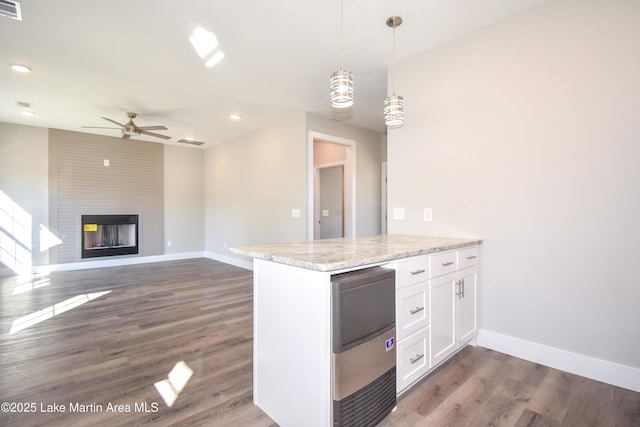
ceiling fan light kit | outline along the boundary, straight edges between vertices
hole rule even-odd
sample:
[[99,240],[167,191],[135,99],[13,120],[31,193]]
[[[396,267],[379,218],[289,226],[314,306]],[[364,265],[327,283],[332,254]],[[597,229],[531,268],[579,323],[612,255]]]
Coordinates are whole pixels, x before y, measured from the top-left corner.
[[[154,130],[168,130],[165,126],[161,125],[145,126],[137,126],[132,120],[137,117],[137,113],[127,112],[126,115],[130,120],[125,124],[120,123],[112,119],[105,117],[101,117],[101,118],[119,126],[121,130],[123,139],[128,139],[134,136],[145,135],[160,138],[168,140],[172,137],[160,134],[149,131]],[[117,128],[93,127],[84,127],[87,128],[91,128],[98,129],[96,128],[109,129],[119,129]]]

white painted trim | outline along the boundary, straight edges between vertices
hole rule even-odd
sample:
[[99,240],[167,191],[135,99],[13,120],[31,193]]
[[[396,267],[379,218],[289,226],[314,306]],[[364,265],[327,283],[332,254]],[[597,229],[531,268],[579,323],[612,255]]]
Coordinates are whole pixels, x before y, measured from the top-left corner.
[[240,259],[236,258],[230,256],[212,252],[205,252],[204,257],[227,264],[242,268],[249,270],[253,270],[253,259],[245,260]]
[[635,391],[640,393],[640,369],[603,360],[533,342],[487,330],[480,328],[477,340],[477,345],[493,350],[574,374],[616,386]]
[[106,267],[130,265],[176,260],[198,258],[206,257],[204,252],[183,252],[185,253],[167,254],[154,256],[136,257],[127,257],[117,258],[109,257],[109,259],[88,261],[71,263],[55,264],[39,266],[32,266],[32,274],[44,274],[55,271],[67,271]]
[[336,136],[308,130],[307,153],[307,230],[307,236],[308,240],[314,240],[314,183],[313,144],[315,140],[333,143],[343,145],[347,148],[346,150],[344,194],[345,198],[345,237],[356,237],[356,231],[356,141]]

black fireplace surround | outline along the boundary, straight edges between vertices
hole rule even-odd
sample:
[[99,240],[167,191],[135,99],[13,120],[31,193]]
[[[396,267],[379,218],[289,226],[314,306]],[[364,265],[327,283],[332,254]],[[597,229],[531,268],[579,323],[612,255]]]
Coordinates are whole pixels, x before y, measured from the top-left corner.
[[127,255],[138,254],[138,215],[82,215],[82,227],[81,231],[82,239],[82,258],[89,258],[122,255]]

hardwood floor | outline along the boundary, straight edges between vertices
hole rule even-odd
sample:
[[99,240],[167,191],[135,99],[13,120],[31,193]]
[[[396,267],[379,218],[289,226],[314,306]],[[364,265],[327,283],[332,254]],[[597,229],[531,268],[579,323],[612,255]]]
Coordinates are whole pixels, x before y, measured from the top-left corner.
[[[0,402],[9,402],[9,412],[0,411],[0,426],[127,426],[138,425],[173,426],[271,426],[276,424],[252,402],[252,272],[206,259],[189,260],[54,273],[44,277],[0,279]],[[640,394],[586,379],[478,347],[468,347],[398,400],[398,409],[380,424],[387,426],[640,426]],[[168,384],[174,395],[163,398],[154,384]],[[182,378],[176,372],[184,364],[193,375]]]

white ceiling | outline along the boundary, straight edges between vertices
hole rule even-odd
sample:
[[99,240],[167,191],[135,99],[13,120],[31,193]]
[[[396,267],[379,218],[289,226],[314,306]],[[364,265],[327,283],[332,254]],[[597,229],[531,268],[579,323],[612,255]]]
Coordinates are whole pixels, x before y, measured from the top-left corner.
[[[331,118],[328,102],[328,76],[339,68],[340,26],[340,0],[180,0],[120,0],[98,1],[76,0],[22,0],[22,22],[0,16],[0,121],[14,123],[119,136],[119,130],[89,130],[81,126],[111,126],[102,116],[124,123],[127,110],[139,113],[136,123],[140,126],[163,124],[169,130],[156,132],[172,136],[170,144],[188,136],[207,142],[204,148],[245,134],[304,111]],[[392,30],[385,25],[387,17],[398,15],[405,21],[396,31],[397,59],[401,60],[475,30],[542,1],[537,0],[344,0],[344,67],[354,73],[355,103],[349,123],[384,133],[382,103],[387,94],[387,68],[391,62]],[[226,57],[214,68],[206,68],[190,44],[189,37],[196,26],[214,32]],[[32,102],[36,117],[24,117],[17,101]],[[10,69],[10,63],[22,63],[33,68],[30,74],[19,74]],[[227,118],[232,111],[244,117],[236,123]],[[139,137],[146,140],[166,142],[153,137]]]

